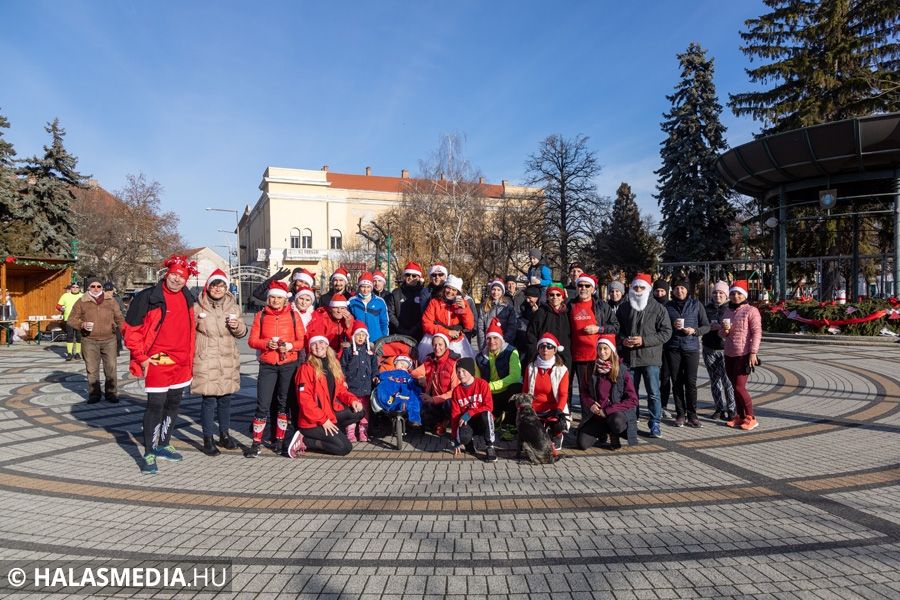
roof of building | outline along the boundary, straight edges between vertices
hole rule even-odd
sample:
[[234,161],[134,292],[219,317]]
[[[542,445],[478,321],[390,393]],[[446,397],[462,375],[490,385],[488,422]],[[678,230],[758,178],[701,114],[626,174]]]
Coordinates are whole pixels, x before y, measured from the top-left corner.
[[[325,173],[327,181],[335,188],[386,192],[403,193],[404,187],[421,180],[408,178],[368,175],[337,173],[329,171]],[[504,185],[483,183],[485,197],[496,198],[503,197]]]

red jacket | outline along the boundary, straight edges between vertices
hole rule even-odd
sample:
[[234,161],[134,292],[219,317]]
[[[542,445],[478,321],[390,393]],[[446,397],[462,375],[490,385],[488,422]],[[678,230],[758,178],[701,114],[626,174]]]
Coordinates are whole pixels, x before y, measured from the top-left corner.
[[309,325],[310,335],[323,335],[328,338],[330,347],[335,351],[336,355],[340,356],[343,342],[351,340],[352,334],[352,318],[341,320],[336,320],[332,318],[328,308],[324,307],[319,307],[315,311]]
[[[294,312],[288,305],[277,311],[267,305],[263,310],[257,313],[253,322],[247,344],[252,348],[257,350],[257,358],[262,363],[273,365],[295,362],[299,359],[299,350],[303,349],[305,338],[305,329],[300,315]],[[291,349],[286,351],[283,360],[278,349],[268,349],[268,343],[271,338],[277,336],[283,341],[292,345]]]
[[473,329],[475,325],[474,316],[467,302],[464,302],[462,307],[455,305],[448,305],[443,298],[433,298],[429,302],[423,314],[422,321],[424,333],[433,335],[437,333],[448,335],[451,330],[462,332]]
[[483,379],[476,377],[474,383],[467,388],[461,384],[453,390],[451,400],[451,416],[452,438],[457,439],[460,417],[464,414],[468,414],[470,418],[484,412],[493,412],[493,399],[488,382]]
[[431,396],[436,402],[449,400],[453,390],[460,384],[455,369],[458,356],[447,351],[441,358],[437,359],[432,352],[423,363],[410,374],[417,378],[424,378],[425,382],[422,390]]
[[[153,347],[165,316],[165,296],[160,283],[137,294],[130,304],[123,327],[123,340],[131,355],[129,372],[136,377],[143,377],[142,363],[155,353]],[[183,288],[182,295],[187,305],[190,322],[183,325],[184,334],[189,340],[189,356],[193,357],[196,337],[196,322],[192,308],[194,300],[187,288]],[[189,362],[186,379],[190,379],[193,362]]]
[[353,401],[358,399],[349,390],[343,377],[340,372],[335,374],[335,391],[334,398],[330,398],[326,376],[317,374],[315,369],[310,363],[305,363],[297,370],[295,381],[299,410],[297,427],[303,429],[313,428],[324,424],[327,419],[337,424],[336,412],[350,407]]
[[537,368],[533,361],[525,369],[523,379],[523,393],[533,394],[533,410],[539,414],[555,410],[566,411],[568,400],[568,390],[569,374],[564,365],[557,365],[548,369]]

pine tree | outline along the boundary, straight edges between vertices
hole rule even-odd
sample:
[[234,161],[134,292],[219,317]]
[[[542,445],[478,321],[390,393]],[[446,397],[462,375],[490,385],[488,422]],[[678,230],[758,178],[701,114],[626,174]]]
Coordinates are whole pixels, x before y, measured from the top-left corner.
[[596,238],[591,262],[595,265],[597,272],[624,270],[628,275],[636,272],[655,270],[659,248],[658,240],[648,229],[635,200],[636,196],[628,183],[622,182],[617,190],[612,210],[612,217],[605,224]]
[[29,251],[37,255],[50,256],[69,256],[73,253],[72,244],[75,239],[75,218],[69,206],[74,197],[71,191],[71,187],[83,187],[88,177],[77,172],[77,158],[69,153],[63,145],[65,130],[60,127],[59,120],[55,119],[44,128],[51,136],[51,146],[44,146],[44,157],[33,156],[24,160],[19,172],[25,179],[25,187],[21,205],[21,213],[24,220],[32,224],[31,240]]
[[716,171],[715,163],[719,154],[728,147],[724,139],[725,129],[720,120],[722,108],[717,99],[713,76],[713,61],[697,43],[691,43],[685,52],[677,56],[681,66],[681,79],[672,95],[666,96],[672,105],[660,127],[667,136],[661,144],[662,167],[655,172],[659,178],[657,199],[662,213],[661,226],[665,261],[719,260],[727,257],[730,246],[729,228],[735,213],[730,197],[731,193]]
[[772,85],[769,89],[730,95],[729,105],[736,116],[748,115],[763,123],[762,136],[821,123],[877,113],[900,111],[900,13],[896,0],[764,0],[771,12],[745,22],[747,29],[740,34],[746,44],[740,48],[747,56],[765,61],[759,66],[746,70],[751,82]]
[[3,138],[3,129],[8,129],[10,125],[8,119],[0,113],[0,255],[6,255],[18,252],[22,248],[19,244],[18,233],[19,229],[14,224],[16,216],[20,214],[18,187],[14,167],[16,153],[12,144]]

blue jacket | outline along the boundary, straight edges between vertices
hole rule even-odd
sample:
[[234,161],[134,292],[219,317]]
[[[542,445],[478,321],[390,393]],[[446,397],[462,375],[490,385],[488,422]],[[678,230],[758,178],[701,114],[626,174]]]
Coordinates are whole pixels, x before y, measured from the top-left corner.
[[345,377],[346,383],[351,393],[360,397],[370,397],[373,386],[373,378],[378,375],[378,361],[374,352],[370,352],[367,346],[356,346],[357,354],[353,354],[353,348],[346,348],[342,354],[340,360],[341,367]]
[[[663,345],[667,349],[676,349],[686,352],[700,352],[700,338],[709,331],[709,322],[703,305],[696,298],[688,297],[684,302],[683,308],[679,312],[677,300],[669,300],[665,307],[672,325],[672,337]],[[684,327],[695,329],[693,335],[687,335],[682,331],[675,328],[675,321],[680,318],[684,318]]]
[[354,296],[349,300],[348,309],[354,319],[361,321],[366,324],[369,334],[369,339],[374,342],[383,337],[388,335],[388,310],[385,301],[379,296],[373,293],[370,297],[367,305],[359,295]]
[[547,288],[552,282],[552,274],[549,266],[540,262],[538,265],[530,267],[527,272],[527,276],[529,284],[532,277],[537,277],[540,281],[540,285],[542,290]]
[[421,391],[414,377],[408,372],[401,369],[397,369],[380,373],[380,381],[375,390],[375,401],[379,407],[388,412],[394,412],[405,409],[410,423],[421,424],[421,400],[420,395]]

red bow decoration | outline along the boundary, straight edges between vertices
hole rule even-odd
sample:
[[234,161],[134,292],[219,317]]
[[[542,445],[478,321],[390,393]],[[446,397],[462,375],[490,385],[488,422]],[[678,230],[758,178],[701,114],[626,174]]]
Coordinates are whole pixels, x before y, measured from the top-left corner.
[[16,257],[14,256],[8,256],[5,258],[5,262],[8,263],[15,263],[16,261]]

